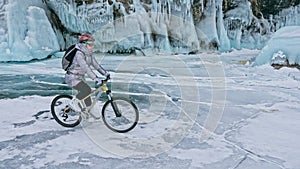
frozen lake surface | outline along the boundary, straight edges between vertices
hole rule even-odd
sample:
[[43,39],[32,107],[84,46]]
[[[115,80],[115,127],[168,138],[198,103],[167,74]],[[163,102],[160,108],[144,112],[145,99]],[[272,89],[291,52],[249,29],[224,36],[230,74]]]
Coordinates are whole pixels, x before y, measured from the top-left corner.
[[250,66],[245,62],[258,54],[258,51],[237,51],[221,55],[213,54],[161,56],[100,56],[96,57],[112,75],[111,87],[115,95],[130,97],[137,105],[140,111],[140,122],[133,131],[123,134],[114,133],[105,128],[102,121],[85,121],[80,126],[73,128],[64,128],[53,120],[50,110],[50,104],[55,95],[60,94],[73,93],[63,82],[64,73],[60,66],[60,57],[47,60],[27,63],[10,63],[0,64],[1,87],[0,100],[1,127],[0,134],[0,168],[123,168],[130,168],[199,169],[222,169],[226,168],[237,169],[295,169],[299,167],[300,145],[300,118],[299,114],[300,106],[300,74],[298,69],[283,68],[278,71],[267,65],[255,67]]

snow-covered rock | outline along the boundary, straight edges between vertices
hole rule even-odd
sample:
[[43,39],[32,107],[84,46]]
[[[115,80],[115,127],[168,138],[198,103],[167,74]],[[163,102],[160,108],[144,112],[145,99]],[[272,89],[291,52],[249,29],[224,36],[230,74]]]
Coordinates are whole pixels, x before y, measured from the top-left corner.
[[278,64],[289,65],[300,64],[300,26],[289,26],[281,29],[277,31],[260,53],[255,59],[255,65],[270,64]]

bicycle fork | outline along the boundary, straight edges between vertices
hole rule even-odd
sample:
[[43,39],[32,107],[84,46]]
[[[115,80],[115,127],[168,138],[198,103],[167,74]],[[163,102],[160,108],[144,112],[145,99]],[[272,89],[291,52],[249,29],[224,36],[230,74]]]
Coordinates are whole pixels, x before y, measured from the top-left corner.
[[122,116],[121,112],[120,112],[118,107],[116,103],[114,103],[113,97],[112,99],[110,92],[108,95],[108,99],[109,99],[114,112],[116,116],[117,117],[121,117]]
[[116,116],[116,117],[120,117],[122,116],[121,112],[120,112],[118,107],[116,103],[114,103],[114,100],[113,100],[111,92],[108,88],[106,84],[106,83],[102,85],[103,92],[104,91],[105,91],[107,95],[109,100],[110,100],[111,105]]

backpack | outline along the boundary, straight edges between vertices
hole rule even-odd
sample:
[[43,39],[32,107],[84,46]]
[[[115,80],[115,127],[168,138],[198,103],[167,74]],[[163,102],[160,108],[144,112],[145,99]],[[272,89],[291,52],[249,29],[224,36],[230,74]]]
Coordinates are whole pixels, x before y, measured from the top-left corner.
[[76,46],[75,44],[73,45],[71,45],[66,51],[62,59],[62,67],[66,72],[67,70],[71,65],[73,61],[75,55],[78,50],[75,46]]

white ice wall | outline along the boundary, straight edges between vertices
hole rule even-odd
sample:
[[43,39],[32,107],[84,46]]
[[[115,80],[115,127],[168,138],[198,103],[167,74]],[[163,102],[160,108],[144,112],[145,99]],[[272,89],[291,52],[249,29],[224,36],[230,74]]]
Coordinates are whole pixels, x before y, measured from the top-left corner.
[[[44,58],[50,53],[61,48],[66,48],[62,34],[66,32],[79,33],[85,31],[93,32],[97,39],[95,49],[97,51],[105,52],[110,51],[127,52],[133,48],[154,48],[164,52],[177,53],[185,53],[193,51],[205,50],[217,45],[220,51],[226,51],[232,48],[240,49],[245,48],[255,49],[262,48],[272,32],[272,30],[276,30],[283,26],[292,25],[299,25],[300,15],[300,7],[292,7],[281,12],[279,16],[274,16],[270,23],[265,20],[254,17],[248,0],[240,0],[237,7],[228,11],[224,15],[222,7],[223,0],[207,0],[205,6],[203,0],[199,0],[199,21],[194,22],[193,0],[153,0],[147,4],[138,0],[134,0],[132,4],[127,5],[120,1],[96,1],[92,4],[88,4],[76,5],[74,0],[44,0],[48,6],[39,0],[4,0],[0,1],[0,61],[24,61]],[[53,28],[45,12],[50,13],[48,8],[54,10],[65,30],[61,30],[57,27]],[[71,34],[64,34],[66,40],[70,39]]]
[[[0,61],[26,61],[34,59],[41,59],[47,57],[48,54],[56,50],[60,49],[56,36],[48,19],[45,12],[44,8],[44,4],[40,0],[23,1],[9,0],[4,9],[6,14],[2,22],[6,23],[6,34],[5,38],[2,38],[0,42],[1,44]],[[5,27],[0,29],[0,33],[5,31]]]

